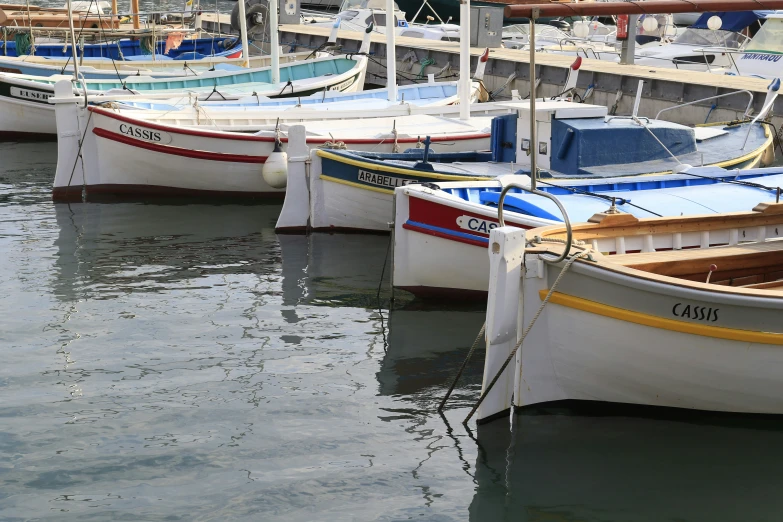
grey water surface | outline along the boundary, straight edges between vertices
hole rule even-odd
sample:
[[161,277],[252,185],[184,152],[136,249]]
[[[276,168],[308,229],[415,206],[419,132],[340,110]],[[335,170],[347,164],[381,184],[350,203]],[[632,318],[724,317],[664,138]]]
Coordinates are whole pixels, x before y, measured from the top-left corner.
[[484,320],[481,308],[422,304],[402,295],[389,312],[387,237],[356,235],[277,236],[273,229],[280,205],[150,204],[53,204],[49,198],[57,146],[50,144],[0,144],[0,289],[0,520],[356,520],[589,521],[780,520],[783,510],[781,467],[783,428],[775,421],[607,416],[562,410],[521,415],[480,428],[481,444],[460,424],[479,391],[483,353],[477,353],[443,418],[436,406]]

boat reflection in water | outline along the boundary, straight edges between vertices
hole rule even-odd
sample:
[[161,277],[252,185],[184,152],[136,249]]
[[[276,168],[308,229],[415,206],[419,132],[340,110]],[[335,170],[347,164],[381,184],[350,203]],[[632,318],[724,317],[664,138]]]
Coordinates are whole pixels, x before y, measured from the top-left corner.
[[561,410],[556,414],[537,415],[531,410],[513,417],[513,428],[505,419],[479,426],[480,438],[476,468],[477,489],[470,507],[470,520],[622,521],[703,520],[708,521],[778,520],[783,508],[783,498],[778,494],[783,442],[783,420],[635,408],[618,412],[644,416],[620,416],[616,409],[609,415],[589,410]]
[[[402,291],[390,312],[388,308],[390,292],[389,280],[390,274],[389,236],[344,234],[336,235],[317,233],[309,236],[297,235],[279,235],[283,261],[283,303],[288,306],[299,304],[323,304],[361,307],[375,310],[385,339],[385,352],[377,375],[380,395],[404,395],[411,399],[424,400],[429,411],[433,411],[432,405],[437,404],[452,376],[461,363],[484,320],[484,312],[478,307],[446,310],[413,302],[405,302],[411,298]],[[461,382],[474,387],[479,384],[483,357],[477,354],[471,367],[473,379]],[[289,320],[296,320],[296,310],[291,310]],[[452,399],[459,402],[462,398],[459,393]]]
[[[418,403],[429,412],[434,412],[457,370],[463,361],[484,320],[484,312],[480,310],[440,310],[423,308],[418,310],[396,309],[390,313],[389,324],[388,347],[377,376],[381,395],[402,395]],[[475,393],[480,390],[483,355],[483,349],[475,352],[470,366],[449,401],[449,408],[474,400]]]
[[334,235],[318,233],[307,236],[283,234],[278,236],[283,260],[283,300],[285,305],[308,304],[327,304],[373,308],[378,308],[378,289],[383,300],[388,301],[390,268],[384,267],[389,243],[389,236],[365,235]]
[[206,288],[204,278],[224,277],[233,274],[256,274],[262,277],[273,277],[280,272],[280,253],[274,229],[280,205],[156,205],[132,203],[97,204],[93,203],[54,204],[59,233],[55,242],[58,252],[56,267],[60,275],[53,281],[55,295],[62,300],[91,297],[110,297],[127,292],[154,292],[195,283]]

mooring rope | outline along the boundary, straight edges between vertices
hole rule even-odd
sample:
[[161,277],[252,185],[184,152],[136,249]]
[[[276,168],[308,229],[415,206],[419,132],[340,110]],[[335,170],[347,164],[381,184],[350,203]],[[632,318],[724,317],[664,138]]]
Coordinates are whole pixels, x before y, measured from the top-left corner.
[[486,329],[486,321],[482,326],[467,355],[456,375],[449,389],[438,407],[438,412],[442,412],[445,405],[452,393],[472,356],[472,355],[479,343],[479,340],[484,338],[484,333]]
[[90,112],[84,131],[80,140],[79,141],[79,146],[77,152],[77,154],[68,183],[66,187],[66,192],[69,191],[74,173],[79,160],[80,159],[82,160],[83,170],[82,174],[83,180],[83,192],[82,196],[84,197],[86,190],[86,182],[84,168],[84,162],[81,153],[82,148],[91,119],[93,112],[89,111]]
[[523,333],[521,337],[495,376],[489,384],[467,416],[463,421],[463,425],[466,425],[483,402],[511,361],[515,356],[525,339],[549,301],[559,283],[572,264],[579,258],[590,254],[591,249],[587,249],[576,253],[568,260],[553,284],[535,315]]

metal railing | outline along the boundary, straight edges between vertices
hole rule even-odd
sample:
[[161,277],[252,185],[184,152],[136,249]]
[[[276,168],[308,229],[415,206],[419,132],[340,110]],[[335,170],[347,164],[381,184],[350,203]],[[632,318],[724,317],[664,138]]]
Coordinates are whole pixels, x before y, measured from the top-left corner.
[[513,188],[517,188],[526,192],[544,197],[554,202],[561,212],[563,216],[567,234],[564,251],[560,256],[553,260],[545,260],[551,263],[558,263],[566,259],[570,251],[572,239],[572,229],[569,217],[562,203],[553,195],[540,190],[512,182],[505,186],[501,192],[498,202],[498,222],[501,227],[505,226],[505,222],[503,216],[503,206],[504,200],[508,192]]
[[744,114],[747,117],[753,103],[754,97],[753,93],[748,90],[740,90],[709,97],[685,103],[662,109],[656,115],[655,120],[659,119],[661,114],[665,112],[679,108],[696,104],[706,101],[712,100],[737,94],[744,93],[748,94],[749,98],[749,101]]

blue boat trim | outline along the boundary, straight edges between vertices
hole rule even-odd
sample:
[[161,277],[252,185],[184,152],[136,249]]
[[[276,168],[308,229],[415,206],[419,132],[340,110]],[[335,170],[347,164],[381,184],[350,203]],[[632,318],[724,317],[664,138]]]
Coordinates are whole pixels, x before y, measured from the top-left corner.
[[409,220],[405,224],[420,228],[464,239],[481,242],[485,244],[489,244],[489,239],[485,237],[475,235],[435,226],[415,221]]

